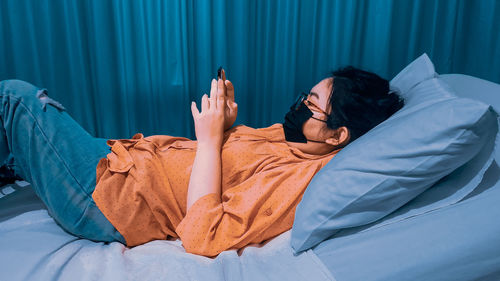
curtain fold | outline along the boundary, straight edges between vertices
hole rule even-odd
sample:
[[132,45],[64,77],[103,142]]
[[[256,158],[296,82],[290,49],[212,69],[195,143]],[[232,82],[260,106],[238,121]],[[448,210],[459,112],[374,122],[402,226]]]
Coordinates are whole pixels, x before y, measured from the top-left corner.
[[235,85],[239,112],[237,123],[260,128],[281,122],[295,96],[302,91],[307,91],[330,71],[351,64],[373,72],[389,79],[416,57],[425,52],[431,57],[439,73],[463,73],[500,83],[500,2],[496,0],[469,1],[465,0],[419,1],[361,1],[279,0],[275,1],[183,0],[2,0],[0,6],[0,79],[21,79],[48,89],[51,96],[65,105],[69,113],[93,135],[106,138],[129,138],[139,131],[146,135],[163,134],[195,138],[189,103],[194,100],[199,103],[202,95],[209,92],[210,81],[220,65],[224,66]]

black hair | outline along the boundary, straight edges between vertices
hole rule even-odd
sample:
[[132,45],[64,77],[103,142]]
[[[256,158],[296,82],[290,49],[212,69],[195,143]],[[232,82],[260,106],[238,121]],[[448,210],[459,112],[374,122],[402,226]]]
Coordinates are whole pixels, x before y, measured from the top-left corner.
[[389,85],[389,81],[378,76],[377,74],[365,71],[351,66],[348,66],[332,72],[333,83],[329,101],[332,110],[327,122],[327,127],[334,129],[344,126],[348,128],[350,136],[349,143],[355,140],[388,118],[393,114],[404,106],[404,101],[395,91],[391,91]]

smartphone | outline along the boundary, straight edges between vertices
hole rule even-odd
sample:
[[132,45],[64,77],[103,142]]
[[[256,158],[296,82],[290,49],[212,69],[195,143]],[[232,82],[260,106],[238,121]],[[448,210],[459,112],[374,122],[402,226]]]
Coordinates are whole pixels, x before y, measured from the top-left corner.
[[223,68],[224,67],[220,66],[217,71],[217,77],[218,79],[222,79],[222,72]]

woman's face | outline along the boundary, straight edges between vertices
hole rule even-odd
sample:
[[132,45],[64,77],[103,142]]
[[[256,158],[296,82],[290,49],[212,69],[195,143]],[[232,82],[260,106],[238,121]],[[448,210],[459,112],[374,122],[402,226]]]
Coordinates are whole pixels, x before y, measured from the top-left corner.
[[[327,127],[326,123],[312,118],[310,118],[303,124],[302,131],[306,139],[318,141],[320,142],[311,142],[309,141],[305,143],[287,142],[288,145],[295,147],[305,153],[319,155],[328,153],[334,150],[338,147],[339,141],[343,140],[339,130],[334,130]],[[333,78],[326,78],[321,81],[312,88],[307,99],[314,105],[307,105],[313,114],[313,117],[323,120],[327,120],[327,116],[323,113],[320,112],[323,111],[330,115],[332,109],[329,105],[329,99],[333,84]]]

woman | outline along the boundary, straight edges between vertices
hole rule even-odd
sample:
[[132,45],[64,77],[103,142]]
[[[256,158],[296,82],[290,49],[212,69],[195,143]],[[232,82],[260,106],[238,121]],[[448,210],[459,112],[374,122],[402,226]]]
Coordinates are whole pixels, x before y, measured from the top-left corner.
[[314,86],[309,94],[302,94],[286,114],[284,124],[275,124],[266,128],[256,129],[241,125],[230,128],[236,119],[237,111],[232,83],[224,78],[212,81],[210,94],[202,97],[201,112],[193,102],[191,106],[197,140],[168,136],[145,137],[137,133],[132,139],[106,140],[92,137],[69,116],[61,105],[48,97],[46,90],[18,80],[0,81],[1,109],[0,160],[12,166],[17,175],[31,183],[36,193],[46,205],[50,214],[63,229],[77,236],[97,241],[118,241],[132,247],[157,239],[180,238],[187,252],[213,257],[228,249],[238,249],[252,243],[260,243],[292,228],[295,209],[312,177],[342,148],[387,118],[403,106],[403,101],[394,93],[389,91],[389,83],[375,74],[349,67],[337,71]]

